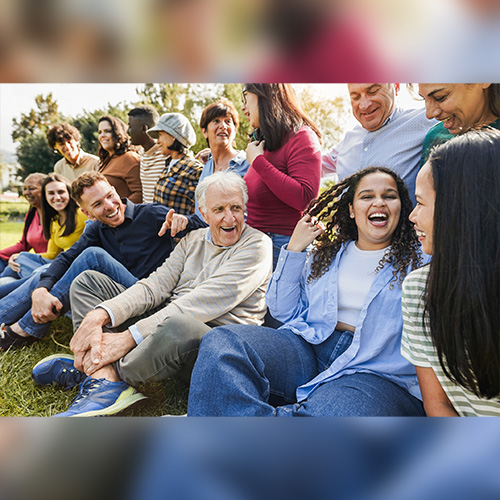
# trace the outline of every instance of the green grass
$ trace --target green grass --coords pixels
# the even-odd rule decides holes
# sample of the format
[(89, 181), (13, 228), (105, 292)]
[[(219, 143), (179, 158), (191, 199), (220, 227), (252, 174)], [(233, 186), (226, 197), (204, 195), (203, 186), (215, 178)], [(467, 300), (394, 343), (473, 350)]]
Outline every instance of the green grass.
[[(72, 323), (67, 317), (61, 317), (53, 323), (47, 336), (39, 342), (23, 348), (0, 353), (0, 416), (49, 416), (65, 411), (78, 392), (77, 388), (65, 391), (58, 387), (41, 387), (34, 383), (31, 376), (32, 367), (44, 357), (57, 353), (70, 353), (69, 344), (72, 334)], [(186, 385), (174, 379), (170, 379), (162, 383), (146, 384), (136, 388), (149, 398), (120, 413), (120, 416), (160, 416), (166, 414), (182, 414), (187, 412), (187, 399), (188, 389)], [(22, 224), (10, 222), (0, 222), (0, 249), (19, 241), (22, 231)]]
[(16, 243), (20, 240), (22, 236), (23, 226), (22, 222), (6, 222), (0, 221), (0, 249), (8, 247)]

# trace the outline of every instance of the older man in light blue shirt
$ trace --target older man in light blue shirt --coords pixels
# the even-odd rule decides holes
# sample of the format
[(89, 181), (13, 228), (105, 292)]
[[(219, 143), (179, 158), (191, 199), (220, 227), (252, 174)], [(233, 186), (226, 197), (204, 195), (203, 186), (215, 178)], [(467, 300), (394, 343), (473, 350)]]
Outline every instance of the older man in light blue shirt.
[(323, 156), (323, 176), (336, 173), (339, 181), (369, 166), (384, 166), (393, 170), (404, 179), (413, 203), (415, 204), (415, 180), (418, 173), (423, 141), (426, 134), (437, 121), (426, 119), (425, 108), (417, 109), (402, 109), (396, 106), (396, 98), (400, 84), (388, 84), (371, 83), (367, 84), (348, 84), (349, 93), (353, 115), (360, 123), (345, 134), (344, 138), (331, 152)]

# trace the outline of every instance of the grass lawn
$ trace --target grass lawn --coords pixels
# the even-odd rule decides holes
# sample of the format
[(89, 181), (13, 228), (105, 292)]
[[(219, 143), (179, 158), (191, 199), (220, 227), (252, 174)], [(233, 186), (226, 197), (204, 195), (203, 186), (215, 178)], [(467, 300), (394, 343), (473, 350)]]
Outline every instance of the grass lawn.
[(0, 221), (0, 249), (8, 247), (18, 242), (22, 238), (23, 223), (22, 221), (18, 222), (6, 222)]
[[(39, 361), (49, 355), (62, 352), (70, 354), (69, 345), (72, 334), (72, 323), (67, 317), (61, 317), (53, 323), (48, 335), (40, 341), (30, 346), (15, 350), (0, 353), (0, 416), (48, 416), (65, 411), (78, 392), (77, 388), (65, 391), (58, 387), (41, 387), (34, 383), (31, 377), (32, 367)], [(188, 388), (181, 382), (171, 379), (163, 383), (148, 384), (137, 388), (149, 398), (141, 401), (134, 406), (122, 412), (119, 416), (160, 416), (166, 414), (182, 414), (186, 412)], [(22, 231), (23, 223), (7, 222), (0, 222), (0, 249), (19, 241)]]

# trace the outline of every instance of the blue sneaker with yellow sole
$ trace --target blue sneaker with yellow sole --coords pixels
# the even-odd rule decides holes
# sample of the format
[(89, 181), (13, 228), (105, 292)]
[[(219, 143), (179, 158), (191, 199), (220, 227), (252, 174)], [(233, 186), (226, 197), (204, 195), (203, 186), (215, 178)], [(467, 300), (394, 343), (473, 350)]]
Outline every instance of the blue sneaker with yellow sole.
[(67, 354), (55, 354), (46, 357), (40, 361), (33, 367), (32, 374), (33, 380), (37, 383), (44, 386), (57, 384), (67, 389), (73, 388), (83, 382), (87, 377), (84, 373), (77, 370), (74, 366), (74, 356)]
[(79, 393), (73, 401), (67, 411), (53, 416), (58, 417), (81, 417), (104, 416), (114, 415), (120, 412), (146, 397), (133, 387), (122, 381), (118, 382), (112, 382), (105, 379), (98, 379), (88, 376), (81, 385)]

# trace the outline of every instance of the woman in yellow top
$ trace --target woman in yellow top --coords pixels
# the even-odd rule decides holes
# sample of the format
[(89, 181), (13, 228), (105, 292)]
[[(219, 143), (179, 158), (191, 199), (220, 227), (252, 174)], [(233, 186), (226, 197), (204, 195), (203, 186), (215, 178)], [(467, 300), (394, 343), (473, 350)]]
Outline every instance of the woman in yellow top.
[(33, 273), (42, 271), (46, 267), (63, 251), (67, 250), (79, 239), (85, 228), (85, 222), (87, 218), (81, 211), (77, 204), (70, 196), (71, 186), (68, 180), (60, 174), (52, 173), (43, 181), (41, 198), (42, 210), (42, 223), (43, 233), (48, 242), (46, 252), (38, 254), (27, 252), (20, 252), (15, 261), (19, 266), (18, 277), (6, 283), (0, 284), (0, 298), (4, 297), (27, 280)]

